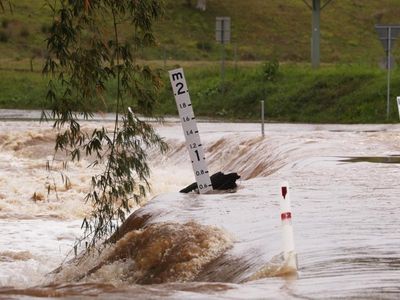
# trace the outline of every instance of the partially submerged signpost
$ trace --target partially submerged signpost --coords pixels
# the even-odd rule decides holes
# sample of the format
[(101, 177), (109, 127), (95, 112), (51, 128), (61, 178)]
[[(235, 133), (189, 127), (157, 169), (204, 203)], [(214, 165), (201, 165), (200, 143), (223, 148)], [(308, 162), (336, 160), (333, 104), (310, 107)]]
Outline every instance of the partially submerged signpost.
[(184, 75), (183, 68), (173, 70), (169, 71), (169, 75), (179, 114), (186, 142), (187, 149), (190, 157), (195, 177), (198, 187), (199, 193), (203, 194), (213, 189), (205, 159), (204, 151), (201, 143), (196, 121), (193, 110), (189, 93)]
[(391, 50), (397, 37), (400, 33), (400, 25), (383, 25), (377, 24), (379, 25), (374, 25), (386, 53), (386, 57), (387, 79), (387, 119), (389, 119), (390, 109), (390, 90), (391, 70), (394, 64), (394, 60), (391, 54)]
[(230, 17), (216, 17), (216, 41), (222, 45), (221, 48), (221, 79), (222, 83), (224, 80), (225, 66), (224, 68), (225, 60), (225, 49), (224, 45), (228, 43), (230, 43), (231, 35), (231, 22)]

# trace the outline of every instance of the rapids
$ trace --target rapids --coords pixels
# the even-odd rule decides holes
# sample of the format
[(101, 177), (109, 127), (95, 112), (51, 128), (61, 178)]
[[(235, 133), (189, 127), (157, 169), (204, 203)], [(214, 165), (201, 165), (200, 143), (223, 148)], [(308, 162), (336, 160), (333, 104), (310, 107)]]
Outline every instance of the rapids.
[[(265, 137), (261, 138), (259, 124), (205, 123), (198, 124), (210, 171), (237, 172), (242, 176), (237, 192), (205, 195), (176, 193), (194, 180), (180, 125), (172, 120), (155, 127), (170, 145), (170, 151), (164, 156), (151, 152), (152, 191), (146, 204), (134, 212), (122, 232), (115, 237), (116, 242), (97, 255), (79, 256), (78, 264), (70, 248), (80, 233), (80, 222), (90, 209), (82, 200), (89, 187), (91, 173), (98, 171), (86, 168), (88, 161), (70, 164), (65, 172), (71, 180), (69, 185), (64, 185), (60, 174), (46, 171), (46, 162), (53, 153), (53, 134), (49, 124), (7, 119), (0, 122), (0, 298), (43, 297), (88, 298), (92, 297), (128, 299), (134, 297), (146, 299), (322, 299), (326, 298), (395, 299), (400, 298), (400, 219), (396, 216), (400, 213), (397, 162), (390, 159), (370, 159), (375, 157), (390, 158), (400, 154), (400, 127), (396, 125), (333, 125), (267, 124)], [(299, 264), (299, 273), (288, 272), (281, 254), (279, 187), (282, 180), (290, 181), (295, 241)], [(96, 123), (88, 121), (85, 126), (90, 129)], [(106, 118), (95, 121), (111, 125)], [(57, 167), (62, 164), (57, 160), (52, 163)]]

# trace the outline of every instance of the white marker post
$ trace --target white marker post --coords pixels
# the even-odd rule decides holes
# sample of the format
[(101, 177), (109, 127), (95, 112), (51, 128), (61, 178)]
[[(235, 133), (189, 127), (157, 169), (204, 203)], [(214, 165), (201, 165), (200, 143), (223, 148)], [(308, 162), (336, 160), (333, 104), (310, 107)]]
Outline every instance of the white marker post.
[(169, 75), (179, 114), (186, 142), (187, 149), (191, 160), (194, 173), (200, 194), (203, 194), (213, 190), (206, 162), (203, 148), (201, 143), (198, 129), (193, 110), (189, 93), (184, 75), (183, 68), (173, 70), (169, 71)]
[(398, 95), (397, 100), (398, 109), (399, 115), (399, 119), (400, 117), (400, 98)]
[(284, 182), (281, 187), (281, 194), (282, 198), (280, 202), (281, 218), (282, 226), (282, 230), (283, 248), (284, 258), (287, 263), (287, 266), (291, 267), (297, 270), (297, 256), (295, 252), (293, 232), (292, 221), (292, 214), (290, 198), (288, 182)]

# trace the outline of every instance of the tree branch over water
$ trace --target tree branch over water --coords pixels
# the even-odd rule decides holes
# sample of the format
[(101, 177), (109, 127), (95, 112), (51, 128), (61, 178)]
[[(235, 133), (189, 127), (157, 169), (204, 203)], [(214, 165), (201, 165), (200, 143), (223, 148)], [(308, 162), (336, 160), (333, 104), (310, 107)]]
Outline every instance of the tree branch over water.
[[(48, 112), (43, 112), (42, 119), (54, 120), (53, 126), (57, 131), (55, 150), (64, 152), (73, 161), (85, 156), (92, 160), (91, 166), (101, 166), (103, 172), (92, 177), (92, 188), (84, 199), (94, 205), (90, 217), (84, 219), (82, 225), (85, 230), (85, 236), (91, 235), (90, 246), (95, 246), (96, 242), (112, 233), (120, 222), (124, 221), (132, 203), (131, 199), (138, 203), (145, 195), (149, 187), (149, 168), (147, 162), (147, 150), (155, 146), (161, 153), (167, 149), (167, 145), (155, 132), (152, 126), (140, 120), (136, 114), (151, 115), (156, 101), (156, 93), (161, 86), (160, 74), (147, 66), (136, 64), (135, 55), (140, 48), (153, 45), (152, 23), (161, 15), (162, 8), (159, 0), (141, 0), (137, 1), (125, 0), (53, 0), (47, 2), (54, 16), (47, 43), (49, 53), (43, 69), (44, 74), (50, 75), (46, 100), (52, 109)], [(96, 111), (109, 109), (104, 98), (107, 93), (116, 95), (116, 101), (113, 106), (115, 113), (115, 122), (112, 130), (102, 126), (89, 132), (82, 129), (79, 121), (90, 119)], [(121, 34), (120, 27), (124, 27), (124, 33), (133, 32), (133, 36)], [(114, 86), (115, 91), (110, 91), (110, 86)], [(133, 29), (127, 31), (128, 26)]]
[(12, 12), (13, 12), (13, 4), (11, 0), (0, 0), (0, 10), (1, 12), (5, 12), (7, 8)]

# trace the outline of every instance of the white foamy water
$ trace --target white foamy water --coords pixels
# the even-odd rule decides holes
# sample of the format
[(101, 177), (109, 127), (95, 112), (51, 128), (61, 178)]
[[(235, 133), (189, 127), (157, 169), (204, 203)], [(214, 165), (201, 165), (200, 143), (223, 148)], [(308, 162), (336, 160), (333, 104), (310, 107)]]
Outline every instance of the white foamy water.
[[(80, 221), (90, 208), (83, 204), (83, 195), (87, 192), (92, 170), (87, 170), (85, 162), (70, 165), (68, 172), (71, 178), (71, 188), (58, 189), (58, 198), (52, 193), (47, 197), (45, 162), (52, 153), (52, 133), (48, 125), (35, 122), (3, 121), (0, 125), (0, 273), (0, 296), (18, 298), (22, 295), (62, 295), (79, 298), (97, 294), (103, 298), (128, 298), (133, 297), (159, 299), (319, 299), (346, 298), (369, 299), (398, 299), (400, 295), (400, 218), (400, 190), (398, 186), (398, 163), (379, 163), (385, 159), (354, 162), (347, 161), (351, 157), (393, 157), (400, 154), (400, 127), (396, 125), (333, 125), (267, 124), (265, 138), (261, 138), (259, 124), (198, 123), (211, 174), (218, 171), (237, 172), (242, 176), (237, 193), (202, 195), (176, 193), (179, 189), (191, 183), (194, 178), (179, 124), (171, 122), (156, 127), (170, 144), (171, 149), (165, 157), (152, 152), (152, 200), (138, 212), (152, 215), (147, 224), (199, 224), (204, 232), (208, 227), (232, 241), (224, 244), (209, 244), (209, 251), (217, 254), (216, 258), (194, 273), (194, 282), (141, 285), (123, 280), (131, 261), (118, 261), (104, 266), (90, 278), (74, 283), (69, 277), (59, 278), (55, 286), (43, 287), (53, 281), (46, 274), (61, 263), (80, 232)], [(279, 198), (280, 182), (287, 180), (291, 187), (294, 232), (299, 264), (299, 275), (288, 277), (280, 276), (279, 269), (283, 267), (281, 252)], [(33, 201), (32, 195), (41, 193), (43, 200)], [(6, 290), (5, 286), (17, 287), (22, 290)], [(32, 291), (26, 288), (36, 285), (40, 286)], [(55, 178), (57, 185), (61, 184), (60, 178)]]

